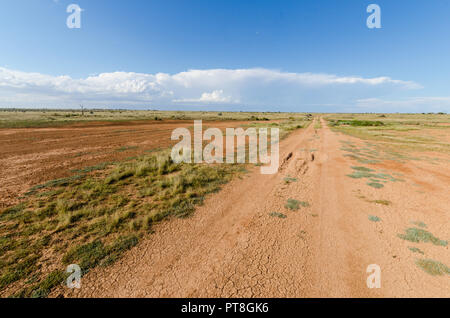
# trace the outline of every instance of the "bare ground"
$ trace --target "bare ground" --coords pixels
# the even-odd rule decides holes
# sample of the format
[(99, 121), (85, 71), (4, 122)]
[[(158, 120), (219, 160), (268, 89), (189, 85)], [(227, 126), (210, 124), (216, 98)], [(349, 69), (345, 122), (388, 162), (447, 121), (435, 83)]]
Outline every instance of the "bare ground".
[[(276, 175), (261, 175), (258, 167), (243, 178), (232, 181), (218, 193), (209, 197), (189, 219), (175, 219), (159, 224), (155, 229), (155, 233), (125, 254), (123, 258), (110, 267), (96, 268), (83, 277), (81, 290), (56, 289), (51, 296), (80, 297), (403, 297), (448, 297), (450, 293), (450, 275), (432, 276), (416, 265), (416, 259), (434, 259), (448, 266), (450, 262), (449, 246), (436, 246), (430, 243), (413, 243), (397, 237), (415, 222), (422, 221), (435, 236), (447, 240), (449, 235), (449, 200), (450, 168), (448, 163), (434, 165), (424, 161), (368, 165), (375, 169), (381, 168), (403, 173), (405, 182), (388, 182), (380, 189), (369, 187), (364, 179), (354, 179), (347, 177), (355, 163), (343, 154), (341, 141), (361, 142), (357, 139), (332, 132), (322, 120), (322, 128), (316, 131), (313, 124), (306, 129), (295, 132), (280, 144), (281, 159), (286, 158)], [(378, 264), (382, 269), (380, 289), (369, 289), (366, 284), (368, 264)], [(289, 198), (310, 204), (295, 211), (289, 210), (284, 206)], [(407, 247), (419, 247), (425, 254), (412, 253)], [(390, 200), (390, 205), (376, 204), (373, 200)], [(272, 212), (283, 213), (287, 218), (271, 217)], [(373, 222), (368, 219), (370, 214), (380, 218), (381, 222)], [(286, 177), (294, 178), (298, 181), (285, 182)]]
[[(172, 144), (170, 137), (173, 130), (179, 127), (193, 128), (193, 121), (166, 120), (164, 121), (106, 122), (93, 122), (77, 124), (53, 128), (28, 128), (0, 129), (0, 178), (1, 182), (0, 193), (0, 210), (20, 202), (20, 197), (33, 186), (55, 179), (64, 178), (74, 175), (73, 170), (80, 169), (108, 162), (120, 161), (159, 148), (166, 148)], [(236, 121), (226, 122), (215, 121), (212, 123), (204, 122), (204, 126), (212, 125), (218, 128), (233, 127), (240, 126), (243, 122)]]

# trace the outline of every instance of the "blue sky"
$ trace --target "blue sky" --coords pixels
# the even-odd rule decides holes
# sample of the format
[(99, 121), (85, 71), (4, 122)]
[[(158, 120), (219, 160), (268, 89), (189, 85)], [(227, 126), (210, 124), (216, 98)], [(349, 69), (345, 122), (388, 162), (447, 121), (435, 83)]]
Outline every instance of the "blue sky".
[[(0, 107), (72, 107), (81, 103), (91, 107), (108, 107), (135, 108), (300, 111), (397, 112), (450, 111), (450, 1), (440, 0), (425, 1), (411, 0), (381, 1), (345, 0), (290, 1), (242, 0), (144, 0), (140, 1), (108, 0), (2, 0), (0, 15)], [(381, 7), (381, 29), (368, 29), (366, 7), (374, 2)], [(74, 2), (82, 8), (80, 29), (68, 29), (66, 7)]]

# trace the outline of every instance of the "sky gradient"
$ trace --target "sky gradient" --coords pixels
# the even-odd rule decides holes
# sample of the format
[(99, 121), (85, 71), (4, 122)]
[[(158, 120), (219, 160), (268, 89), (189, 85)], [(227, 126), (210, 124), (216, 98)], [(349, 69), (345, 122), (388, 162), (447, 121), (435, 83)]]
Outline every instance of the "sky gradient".
[[(80, 104), (90, 107), (105, 108), (227, 110), (260, 111), (357, 112), (450, 112), (450, 1), (441, 0), (423, 1), (414, 0), (404, 1), (321, 0), (317, 1), (185, 0), (142, 1), (100, 0), (2, 0), (0, 15), (0, 107), (76, 107)], [(368, 29), (366, 7), (374, 2), (381, 7), (381, 29)], [(80, 29), (68, 29), (66, 7), (74, 2), (82, 8)]]

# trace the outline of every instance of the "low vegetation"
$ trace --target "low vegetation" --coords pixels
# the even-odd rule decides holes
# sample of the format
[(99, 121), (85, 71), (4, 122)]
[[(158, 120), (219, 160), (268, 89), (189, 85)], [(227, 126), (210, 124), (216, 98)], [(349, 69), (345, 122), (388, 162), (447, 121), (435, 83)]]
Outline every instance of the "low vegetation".
[(291, 182), (296, 182), (299, 180), (296, 178), (290, 177), (286, 177), (283, 179), (286, 184), (293, 183)]
[[(399, 179), (389, 174), (385, 173), (378, 173), (374, 170), (366, 167), (356, 166), (350, 167), (354, 170), (352, 174), (348, 174), (347, 176), (355, 179), (360, 179), (364, 178), (369, 180), (371, 182), (367, 182), (367, 185), (378, 189), (384, 187), (383, 183), (387, 183), (388, 181), (395, 182), (404, 180)], [(386, 201), (382, 203), (387, 203)]]
[(416, 247), (408, 247), (408, 249), (414, 253), (418, 253), (424, 255), (424, 252), (418, 248)]
[[(67, 264), (75, 263), (80, 265), (84, 274), (92, 267), (111, 264), (126, 250), (136, 245), (141, 237), (151, 231), (152, 225), (168, 217), (188, 217), (194, 210), (195, 206), (202, 203), (206, 195), (217, 191), (236, 174), (244, 173), (244, 165), (204, 165), (176, 164), (170, 158), (168, 151), (141, 157), (133, 161), (113, 164), (104, 170), (89, 169), (91, 173), (78, 174), (74, 177), (48, 182), (43, 185), (32, 188), (24, 202), (0, 212), (0, 291), (16, 282), (28, 282), (16, 296), (45, 296), (57, 282), (61, 282), (64, 275), (59, 272), (48, 272), (47, 268), (57, 268), (63, 270)], [(49, 253), (52, 257), (46, 258)]]
[(306, 128), (312, 123), (312, 119), (309, 117), (303, 117), (298, 115), (295, 117), (289, 117), (289, 119), (276, 122), (266, 123), (268, 122), (254, 122), (241, 125), (245, 128), (279, 128), (280, 134), (280, 140), (282, 140), (288, 136), (292, 132), (298, 129), (302, 128)]
[(317, 130), (322, 128), (322, 125), (320, 120), (316, 120), (314, 124), (314, 129), (315, 129)]
[(405, 232), (405, 234), (399, 234), (398, 237), (404, 240), (405, 240), (416, 243), (425, 242), (425, 243), (429, 242), (435, 245), (442, 246), (447, 246), (448, 242), (444, 240), (442, 240), (436, 237), (431, 233), (423, 229), (415, 228), (408, 228)]
[[(32, 187), (22, 199), (21, 203), (0, 212), (0, 294), (6, 293), (22, 297), (45, 297), (55, 286), (63, 281), (66, 266), (73, 263), (81, 266), (83, 273), (87, 273), (92, 267), (109, 265), (119, 258), (124, 251), (136, 245), (142, 237), (151, 232), (154, 224), (171, 217), (187, 217), (195, 210), (195, 206), (203, 203), (206, 195), (217, 191), (235, 175), (246, 173), (245, 164), (212, 165), (202, 164), (176, 164), (170, 158), (168, 150), (146, 150), (144, 156), (128, 158), (123, 162), (107, 162), (72, 171), (73, 175), (65, 178), (54, 180)], [(300, 114), (274, 113), (127, 111), (106, 111), (94, 110), (81, 112), (77, 110), (0, 110), (0, 127), (42, 127), (75, 124), (91, 121), (153, 120), (240, 120), (248, 122), (243, 127), (257, 127), (280, 128), (280, 138), (285, 138), (289, 133), (299, 128), (306, 127), (313, 121), (312, 117)], [(124, 152), (137, 148), (137, 146), (124, 146), (113, 151)], [(283, 218), (282, 214), (275, 216)]]
[[(433, 133), (437, 130), (450, 129), (450, 114), (337, 114), (331, 114), (326, 116), (328, 123), (333, 130), (359, 138), (363, 140), (377, 142), (372, 152), (373, 157), (379, 158), (356, 158), (366, 161), (388, 160), (395, 160), (399, 161), (412, 160), (434, 160), (423, 156), (421, 159), (411, 155), (410, 152), (433, 151), (450, 153), (450, 144), (446, 141), (445, 137)], [(357, 152), (354, 157), (361, 157)]]
[(292, 211), (296, 211), (299, 210), (300, 206), (300, 202), (297, 200), (293, 199), (289, 198), (291, 199), (288, 199), (285, 205), (285, 209), (286, 208)]
[(367, 185), (374, 188), (379, 189), (384, 187), (384, 185), (380, 183), (376, 182), (368, 182)]
[(291, 198), (289, 199), (288, 199), (285, 205), (285, 208), (290, 209), (288, 210), (296, 211), (300, 209), (300, 207), (309, 207), (310, 205), (309, 203), (304, 201), (299, 201)]
[(272, 217), (282, 218), (283, 219), (288, 217), (284, 214), (277, 212), (272, 212), (268, 215)]
[(346, 125), (356, 127), (367, 127), (380, 126), (384, 126), (385, 124), (381, 121), (358, 120), (357, 120), (330, 120), (329, 123), (331, 127)]
[(437, 261), (429, 259), (419, 259), (415, 262), (419, 267), (427, 273), (434, 276), (442, 276), (446, 274), (450, 274), (450, 268), (443, 264)]
[(368, 199), (366, 196), (359, 194), (356, 196), (361, 199), (362, 199), (367, 202), (372, 203), (388, 206), (392, 204), (392, 202), (388, 200), (378, 199), (374, 200)]
[(380, 222), (381, 220), (379, 217), (371, 215), (369, 215), (368, 219), (373, 222)]
[(310, 204), (308, 202), (304, 201), (300, 201), (299, 204), (303, 207), (310, 207)]
[(410, 222), (413, 224), (419, 227), (423, 228), (427, 228), (427, 226), (424, 222), (420, 221), (413, 221), (415, 222)]
[(307, 114), (295, 113), (267, 112), (223, 112), (201, 111), (170, 111), (148, 110), (114, 110), (92, 109), (88, 110), (74, 109), (61, 110), (53, 109), (0, 109), (0, 128), (20, 128), (43, 127), (52, 127), (70, 124), (81, 124), (89, 122), (106, 121), (112, 122), (129, 121), (140, 121), (144, 120), (149, 121), (178, 120), (233, 121), (289, 121), (294, 122), (300, 120), (312, 120), (312, 116)]

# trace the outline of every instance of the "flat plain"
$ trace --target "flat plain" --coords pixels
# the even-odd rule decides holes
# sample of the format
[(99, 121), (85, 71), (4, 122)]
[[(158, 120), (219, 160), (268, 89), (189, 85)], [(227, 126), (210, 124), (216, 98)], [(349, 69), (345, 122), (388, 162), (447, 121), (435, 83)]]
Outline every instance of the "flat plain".
[[(449, 216), (450, 156), (450, 116), (445, 114), (323, 114), (131, 111), (36, 111), (0, 111), (0, 180), (0, 295), (24, 297), (400, 297), (447, 297), (450, 293)], [(205, 127), (279, 127), (283, 134), (280, 143), (280, 166), (277, 174), (262, 175), (257, 164), (174, 164), (168, 156), (171, 132), (178, 127), (193, 128), (193, 119), (202, 119)], [(83, 271), (82, 289), (71, 290), (64, 287), (65, 269), (71, 263), (80, 264)], [(378, 264), (382, 271), (382, 289), (367, 288), (367, 266)]]

